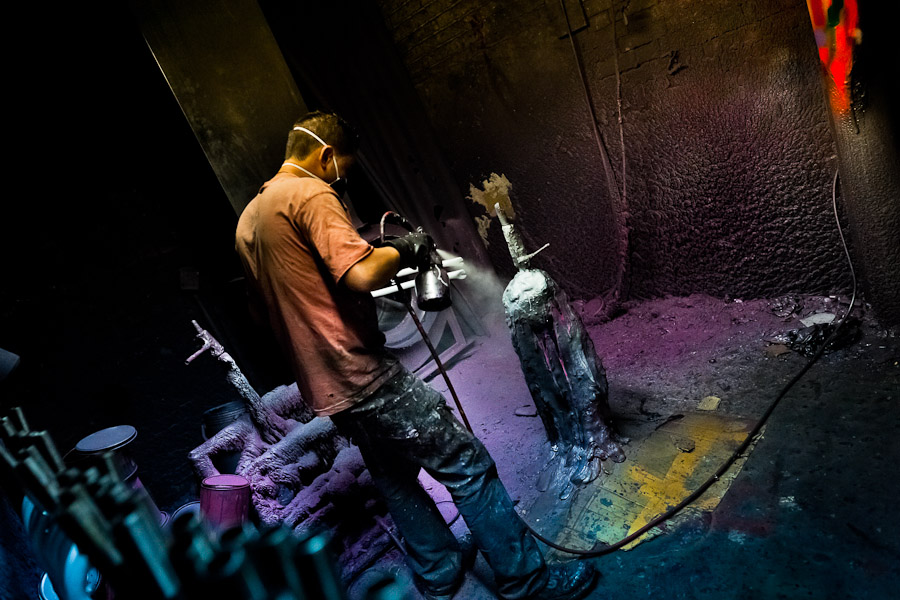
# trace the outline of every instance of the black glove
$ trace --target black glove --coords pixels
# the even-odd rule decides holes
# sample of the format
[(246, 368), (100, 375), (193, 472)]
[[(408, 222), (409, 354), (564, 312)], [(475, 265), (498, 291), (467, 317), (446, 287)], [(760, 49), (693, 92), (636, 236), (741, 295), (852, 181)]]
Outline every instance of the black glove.
[(392, 247), (398, 251), (400, 255), (401, 267), (408, 267), (415, 268), (428, 263), (432, 251), (435, 247), (434, 241), (432, 237), (420, 229), (401, 237), (384, 241), (384, 246), (388, 246)]

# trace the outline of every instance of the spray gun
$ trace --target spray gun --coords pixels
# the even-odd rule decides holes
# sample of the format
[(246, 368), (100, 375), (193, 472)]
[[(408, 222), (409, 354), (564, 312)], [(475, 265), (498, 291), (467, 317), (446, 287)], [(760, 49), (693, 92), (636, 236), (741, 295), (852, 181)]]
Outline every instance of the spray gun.
[[(449, 279), (465, 278), (465, 271), (460, 269), (447, 273), (446, 267), (462, 263), (462, 258), (458, 258), (442, 261), (432, 240), (427, 255), (417, 267), (418, 272), (413, 283), (396, 283), (390, 287), (372, 292), (373, 297), (378, 297), (415, 286), (417, 303), (422, 310), (437, 311), (450, 307), (451, 303)], [(473, 430), (439, 355), (409, 300), (405, 299), (404, 303), (410, 316), (415, 324), (445, 381), (459, 413), (461, 420), (469, 432)], [(395, 212), (389, 211), (382, 216), (380, 227), (381, 242), (385, 241), (384, 226), (388, 218), (410, 231), (424, 233), (423, 228), (414, 229), (407, 219)], [(411, 269), (404, 269), (397, 273), (398, 278), (416, 272)]]
[(417, 275), (415, 279), (415, 286), (418, 306), (425, 311), (439, 311), (447, 308), (452, 304), (448, 274), (442, 264), (442, 260), (437, 252), (436, 248), (432, 247), (424, 264), (419, 265)]
[[(395, 292), (397, 287), (404, 289), (415, 286), (416, 294), (416, 301), (419, 308), (425, 311), (440, 311), (449, 307), (452, 303), (449, 280), (464, 276), (464, 272), (448, 273), (446, 267), (455, 261), (448, 261), (445, 265), (429, 235), (430, 247), (418, 265), (415, 270), (403, 270), (396, 275), (401, 277), (415, 272), (416, 276), (412, 285), (399, 284), (385, 289), (385, 293)], [(425, 233), (421, 227), (414, 228), (410, 222), (396, 212), (388, 211), (383, 216), (380, 223), (382, 244), (385, 239), (384, 224), (389, 220), (414, 233)], [(377, 292), (372, 296), (384, 295)]]

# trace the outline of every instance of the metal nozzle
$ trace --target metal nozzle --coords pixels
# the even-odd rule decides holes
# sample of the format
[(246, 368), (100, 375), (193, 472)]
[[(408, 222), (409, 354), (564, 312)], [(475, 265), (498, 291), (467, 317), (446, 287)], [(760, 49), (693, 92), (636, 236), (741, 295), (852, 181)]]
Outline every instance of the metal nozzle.
[(548, 247), (549, 242), (533, 253), (527, 253), (522, 237), (502, 209), (499, 203), (496, 203), (494, 207), (502, 226), (502, 230), (515, 266), (520, 269), (528, 269), (530, 265), (530, 261), (534, 256)]

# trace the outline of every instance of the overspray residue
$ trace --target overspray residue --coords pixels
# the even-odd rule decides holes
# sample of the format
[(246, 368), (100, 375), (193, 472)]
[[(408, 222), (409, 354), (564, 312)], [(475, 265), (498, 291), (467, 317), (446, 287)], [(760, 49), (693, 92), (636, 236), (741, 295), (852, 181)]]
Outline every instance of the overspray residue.
[(515, 218), (515, 212), (510, 199), (511, 183), (504, 174), (491, 173), (489, 177), (482, 181), (481, 189), (477, 188), (474, 184), (470, 184), (468, 199), (484, 208), (488, 214), (475, 218), (479, 233), (486, 246), (488, 243), (488, 231), (493, 218), (496, 214), (495, 205), (499, 204), (502, 210), (511, 218)]
[(568, 497), (574, 486), (595, 480), (601, 471), (601, 462), (609, 458), (617, 462), (623, 461), (625, 456), (610, 424), (611, 414), (608, 403), (608, 387), (604, 369), (581, 320), (569, 304), (566, 295), (545, 271), (529, 267), (534, 254), (528, 254), (518, 233), (499, 204), (495, 209), (503, 225), (503, 229), (514, 263), (520, 268), (503, 293), (503, 303), (512, 340), (535, 405), (547, 432), (552, 454), (539, 484), (544, 489), (557, 488), (561, 498)]

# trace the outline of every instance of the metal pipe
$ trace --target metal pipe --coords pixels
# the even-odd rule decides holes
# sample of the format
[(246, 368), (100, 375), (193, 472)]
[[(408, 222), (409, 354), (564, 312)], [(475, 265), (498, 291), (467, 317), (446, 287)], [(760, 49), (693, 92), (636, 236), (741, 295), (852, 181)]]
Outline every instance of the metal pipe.
[[(409, 280), (401, 283), (396, 283), (388, 287), (377, 290), (371, 292), (372, 297), (376, 298), (388, 295), (402, 290), (406, 290), (415, 287), (415, 280)], [(461, 269), (447, 273), (449, 279), (465, 279), (467, 275), (466, 271)]]
[[(441, 265), (445, 268), (452, 266), (461, 265), (464, 261), (463, 257), (455, 257), (443, 260)], [(418, 273), (418, 268), (404, 268), (397, 272), (396, 277), (404, 277)]]

